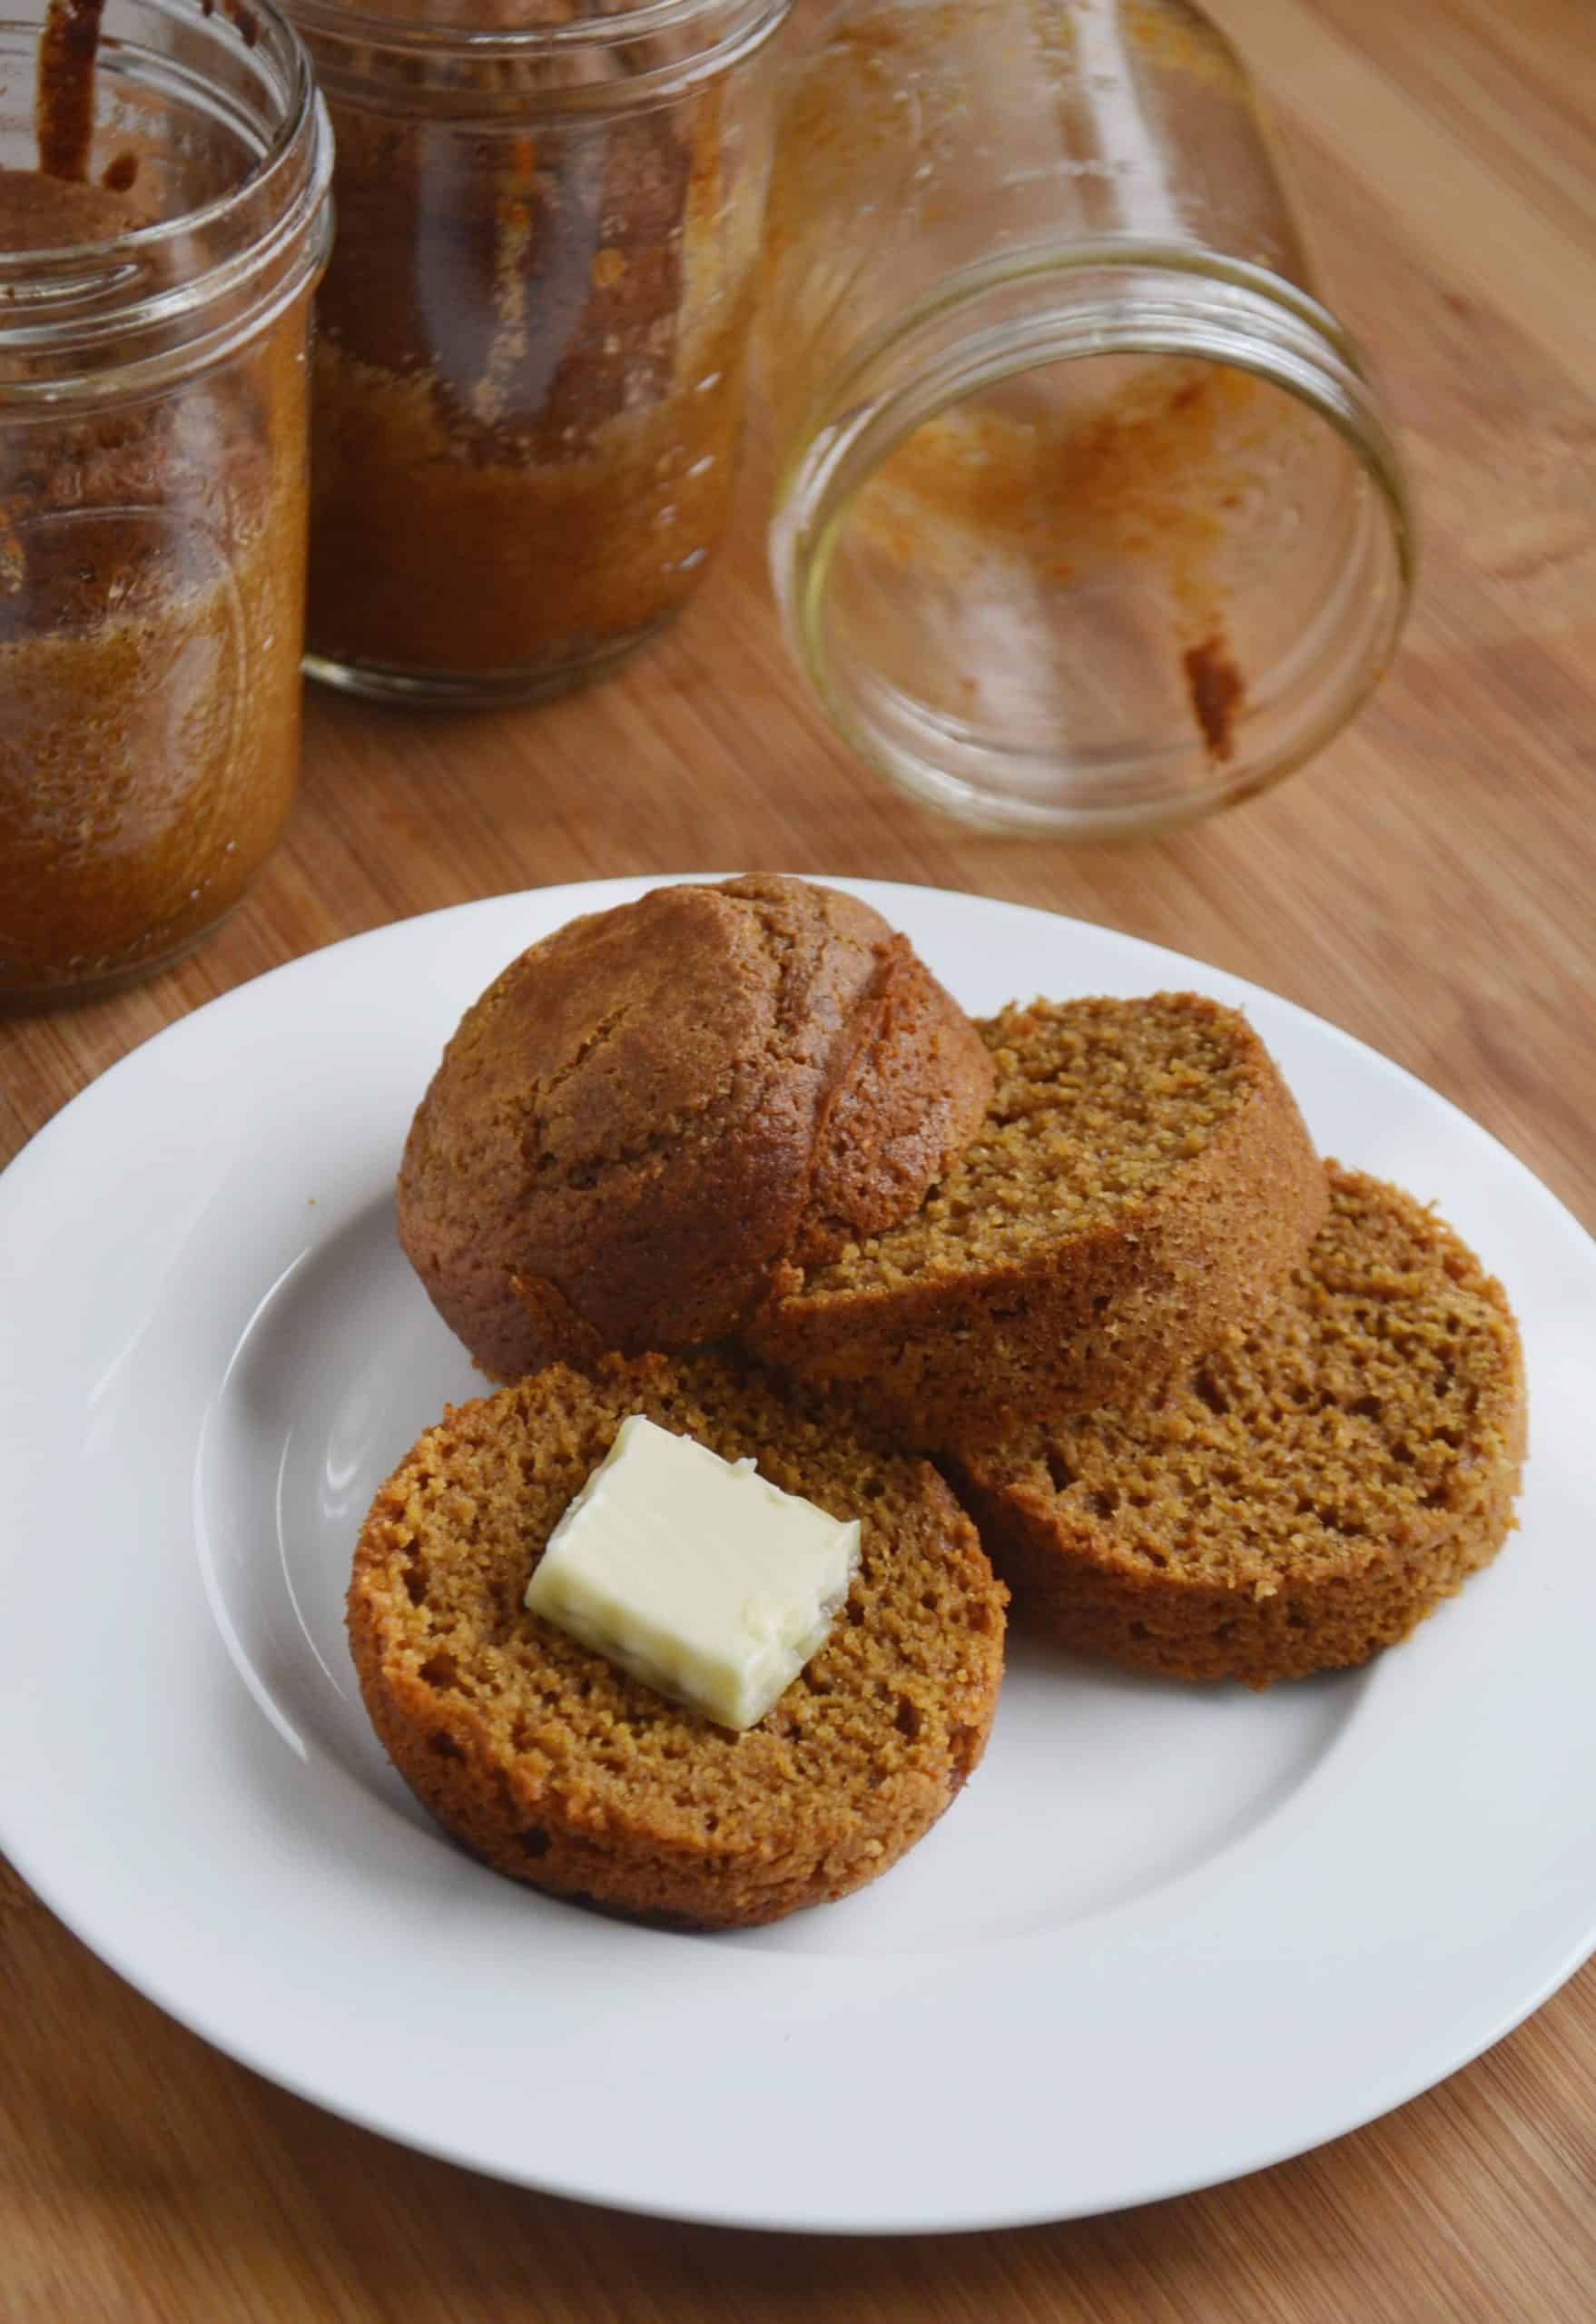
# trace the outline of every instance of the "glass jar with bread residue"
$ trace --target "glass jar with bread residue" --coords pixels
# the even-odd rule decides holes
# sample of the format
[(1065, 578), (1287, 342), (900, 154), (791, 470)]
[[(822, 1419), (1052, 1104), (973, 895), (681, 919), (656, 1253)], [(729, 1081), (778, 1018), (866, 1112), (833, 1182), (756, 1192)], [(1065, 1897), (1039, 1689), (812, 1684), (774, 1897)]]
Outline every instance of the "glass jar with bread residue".
[(307, 482), (306, 357), (311, 293), (328, 246), (330, 140), (301, 44), (269, 5), (212, 13), (196, 0), (19, 0), (0, 31), (0, 1007), (21, 1009), (82, 998), (149, 974), (185, 951), (229, 913), (265, 860), (288, 811), (298, 774)]
[(1410, 599), (1414, 543), (1402, 459), (1364, 354), (1324, 300), (1254, 86), (1237, 53), (1190, 0), (842, 0), (783, 83), (770, 204), (761, 331), (779, 475), (771, 529), (773, 572), (791, 644), (839, 730), (868, 761), (916, 796), (989, 828), (1084, 838), (1147, 832), (1251, 796), (1321, 750), (1365, 699), (1395, 649)]
[(335, 0), (291, 0), (330, 104), (338, 143), (336, 251), (317, 306), (309, 666), (314, 675), (366, 694), (441, 703), (532, 699), (604, 675), (655, 635), (690, 598), (724, 527), (738, 441), (751, 299), (767, 172), (773, 40), (787, 0), (655, 0), (636, 8), (574, 10), (567, 0), (392, 0), (384, 15), (360, 13)]

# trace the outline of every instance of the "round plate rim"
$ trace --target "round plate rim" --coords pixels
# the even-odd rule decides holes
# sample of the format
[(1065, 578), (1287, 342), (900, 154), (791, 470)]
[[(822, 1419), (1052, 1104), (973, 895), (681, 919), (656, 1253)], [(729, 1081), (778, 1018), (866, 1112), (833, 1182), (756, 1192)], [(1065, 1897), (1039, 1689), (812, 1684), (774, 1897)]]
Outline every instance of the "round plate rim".
[[(715, 2202), (654, 2201), (595, 2183), (590, 2174), (510, 2169), (458, 2140), (429, 2137), (282, 2065), (269, 2041), (255, 2041), (185, 2003), (181, 1974), (164, 1975), (103, 1927), (44, 1850), (12, 1844), (5, 1791), (0, 1788), (0, 1843), (43, 1900), (101, 1959), (178, 2021), (279, 2085), (371, 2131), (456, 2163), (545, 2191), (702, 2224), (850, 2234), (975, 2230), (1037, 2223), (1197, 2191), (1315, 2147), (1392, 2110), (1468, 2063), (1532, 2014), (1596, 1949), (1596, 1896), (1562, 1950), (1438, 2065), (1434, 2055), (1414, 2059), (1362, 2102), (1304, 2137), (1264, 2138), (1245, 2157), (1233, 2149), (1219, 2169), (1179, 2171), (1089, 2205), (979, 2202), (962, 2216), (913, 2214), (824, 2217), (807, 2211), (775, 2215)], [(710, 881), (724, 874), (693, 872), (592, 881), (473, 900), (379, 927), (283, 963), (167, 1025), (122, 1057), (44, 1124), (0, 1176), (0, 1235), (33, 1197), (34, 1184), (98, 1107), (113, 1104), (129, 1078), (148, 1072), (153, 1056), (170, 1057), (303, 980), (317, 984), (340, 955), (410, 947), (424, 927), (527, 907), (542, 933), (576, 911), (606, 909), (676, 877)], [(1419, 1078), (1311, 1011), (1231, 973), (1113, 929), (965, 891), (808, 873), (860, 894), (894, 919), (913, 916), (917, 899), (1080, 931), (1111, 948), (1139, 973), (1173, 971), (1226, 998), (1258, 1002), (1411, 1086), (1458, 1134), (1514, 1174), (1518, 1194), (1578, 1238), (1586, 1263), (1596, 1257), (1596, 1246), (1581, 1225), (1517, 1156)], [(0, 1357), (15, 1355), (0, 1318)]]

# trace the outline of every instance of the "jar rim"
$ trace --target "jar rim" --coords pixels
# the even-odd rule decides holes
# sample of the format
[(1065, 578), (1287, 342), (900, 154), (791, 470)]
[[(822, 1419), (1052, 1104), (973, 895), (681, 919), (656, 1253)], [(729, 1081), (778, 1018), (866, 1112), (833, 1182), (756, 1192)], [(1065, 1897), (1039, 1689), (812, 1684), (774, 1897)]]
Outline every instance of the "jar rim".
[[(1413, 590), (1416, 541), (1404, 474), (1355, 342), (1317, 300), (1256, 265), (1178, 247), (1108, 236), (1094, 243), (1014, 253), (943, 278), (935, 293), (876, 333), (828, 379), (783, 454), (768, 535), (772, 579), (788, 642), (843, 739), (902, 790), (981, 828), (1082, 838), (1124, 836), (1159, 828), (1255, 794), (1318, 753), (1367, 695), (1396, 647)], [(855, 500), (882, 463), (928, 419), (1030, 369), (1122, 355), (1184, 358), (1248, 371), (1292, 397), (1347, 444), (1370, 487), (1361, 555), (1382, 586), (1341, 593), (1354, 608), (1319, 691), (1275, 689), (1279, 733), (1236, 756), (1204, 788), (1163, 789), (1156, 754), (1071, 759), (1057, 743), (1003, 743), (1001, 773), (994, 772), (997, 744), (972, 728), (969, 734), (891, 684), (875, 684), (864, 662), (832, 655), (826, 615), (832, 556)]]
[[(133, 391), (155, 391), (171, 373), (217, 359), (315, 281), (325, 264), (330, 234), (333, 136), (308, 52), (284, 11), (271, 0), (251, 0), (259, 32), (247, 49), (261, 60), (259, 104), (252, 113), (259, 148), (222, 192), (109, 240), (25, 251), (0, 251), (0, 407), (17, 411)], [(193, 14), (192, 0), (139, 0), (150, 18), (187, 23)], [(120, 54), (140, 50), (123, 35)]]
[(340, 0), (290, 0), (289, 12), (295, 25), (320, 36), (403, 54), (420, 55), (457, 53), (476, 57), (557, 58), (610, 51), (665, 34), (678, 34), (705, 25), (714, 27), (714, 44), (719, 45), (726, 19), (752, 30), (773, 30), (788, 13), (793, 0), (643, 0), (643, 5), (611, 14), (580, 15), (565, 24), (517, 28), (472, 24), (423, 23)]
[[(143, 257), (226, 222), (230, 213), (254, 196), (291, 155), (315, 115), (319, 94), (310, 59), (285, 10), (273, 0), (251, 0), (250, 15), (262, 29), (274, 34), (279, 61), (285, 69), (285, 94), (281, 117), (271, 128), (261, 152), (227, 191), (172, 215), (132, 227), (112, 238), (25, 251), (12, 250), (0, 242), (0, 281), (8, 301), (32, 279), (46, 284), (53, 275), (70, 276), (87, 262), (122, 252)], [(189, 13), (182, 0), (144, 0), (155, 14), (173, 16)], [(257, 50), (263, 44), (260, 34), (245, 45)], [(9, 334), (0, 321), (0, 344)], [(216, 11), (226, 21), (232, 21), (226, 11)]]
[[(1300, 400), (1348, 439), (1378, 486), (1397, 526), (1411, 537), (1413, 519), (1404, 471), (1370, 381), (1364, 352), (1335, 315), (1315, 297), (1260, 264), (1128, 236), (1107, 235), (1060, 249), (1044, 242), (945, 275), (932, 291), (852, 349), (794, 435), (799, 448), (831, 439), (817, 468), (832, 492), (842, 467), (874, 463), (925, 420), (999, 380), (1045, 364), (1119, 354), (1182, 356), (1251, 370)], [(986, 313), (1010, 291), (1039, 293), (1037, 314), (989, 325)], [(787, 463), (776, 487), (778, 502), (790, 497), (802, 455)], [(1233, 302), (1217, 320), (1202, 310), (1208, 292)]]

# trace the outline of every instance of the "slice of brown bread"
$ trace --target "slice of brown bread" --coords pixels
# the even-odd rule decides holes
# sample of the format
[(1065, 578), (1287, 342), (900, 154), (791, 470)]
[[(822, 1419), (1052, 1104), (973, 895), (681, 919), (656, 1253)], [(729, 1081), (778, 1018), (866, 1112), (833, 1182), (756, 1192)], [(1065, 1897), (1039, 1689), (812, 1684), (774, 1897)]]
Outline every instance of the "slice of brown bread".
[(721, 884), (661, 888), (632, 905), (575, 921), (516, 960), (465, 1015), (418, 1110), (404, 1153), (398, 1191), (399, 1238), (436, 1306), (489, 1375), (507, 1379), (558, 1358), (584, 1364), (604, 1351), (677, 1350), (732, 1333), (766, 1293), (783, 1264), (810, 1265), (910, 1214), (982, 1118), (993, 1068), (978, 1034), (906, 943), (872, 908), (839, 891), (786, 878), (751, 876)]
[(833, 1388), (911, 1441), (931, 1445), (1001, 1431), (1009, 1417), (1080, 1409), (1125, 1393), (1204, 1345), (1273, 1295), (1306, 1249), (1325, 1207), (1324, 1176), (1295, 1103), (1265, 1048), (1237, 1012), (1195, 995), (1015, 1004), (979, 1028), (994, 1057), (998, 1082), (985, 1124), (913, 1217), (811, 1271), (756, 1318), (746, 1337), (764, 1359)]
[(1000, 1446), (974, 1448), (949, 1465), (1014, 1597), (1015, 1619), (1092, 1655), (1180, 1679), (1237, 1679), (1253, 1687), (1361, 1661), (1397, 1640), (1495, 1554), (1511, 1528), (1525, 1442), (1526, 1393), (1518, 1334), (1503, 1291), (1435, 1215), (1394, 1187), (1330, 1165), (1331, 1208), (1308, 1258), (1274, 1309), (1156, 1388), (1118, 1406), (1018, 1431)]
[[(1001, 1678), (1005, 1599), (967, 1518), (930, 1465), (869, 1446), (815, 1400), (779, 1398), (767, 1383), (715, 1358), (604, 1360), (590, 1378), (559, 1366), (453, 1412), (425, 1434), (377, 1496), (360, 1538), (347, 1605), (351, 1648), (369, 1715), (395, 1765), (429, 1810), (478, 1856), (512, 1876), (639, 1915), (704, 1928), (754, 1925), (848, 1893), (889, 1868), (941, 1815), (982, 1756)], [(632, 1412), (734, 1459), (752, 1454), (766, 1479), (862, 1527), (861, 1567), (829, 1640), (755, 1728), (736, 1735), (680, 1707), (522, 1607), (524, 1589), (555, 1523)]]

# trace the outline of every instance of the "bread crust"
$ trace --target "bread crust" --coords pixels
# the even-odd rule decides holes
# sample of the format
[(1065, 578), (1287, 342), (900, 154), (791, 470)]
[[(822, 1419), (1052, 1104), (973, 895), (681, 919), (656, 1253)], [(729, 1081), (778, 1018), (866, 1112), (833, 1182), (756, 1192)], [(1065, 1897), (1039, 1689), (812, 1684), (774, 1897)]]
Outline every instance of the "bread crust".
[[(1152, 1010), (1203, 1027), (1238, 1087), (1221, 1120), (1130, 1206), (1082, 1231), (1061, 1211), (1057, 1234), (1028, 1245), (1010, 1263), (960, 1265), (957, 1226), (947, 1236), (951, 1263), (914, 1277), (838, 1289), (822, 1268), (777, 1295), (758, 1315), (746, 1336), (762, 1359), (836, 1391), (909, 1442), (930, 1447), (1000, 1433), (1014, 1418), (1081, 1410), (1131, 1392), (1270, 1300), (1309, 1245), (1325, 1207), (1325, 1177), (1296, 1106), (1267, 1051), (1239, 1013), (1193, 994), (1136, 1001), (1093, 1000), (1011, 1009), (978, 1027), (992, 1050), (1018, 1060), (1000, 1074), (996, 1108), (1024, 1095), (1026, 1036), (1038, 1026), (1089, 1022), (1099, 1039), (1106, 1025), (1142, 1026)], [(957, 1188), (962, 1166), (956, 1164), (941, 1192)]]
[[(780, 1401), (758, 1378), (714, 1358), (603, 1360), (590, 1377), (558, 1367), (449, 1413), (420, 1439), (376, 1498), (360, 1537), (348, 1597), (349, 1640), (369, 1716), (393, 1764), (430, 1813), (479, 1858), (514, 1878), (649, 1920), (703, 1929), (759, 1925), (850, 1892), (893, 1865), (955, 1798), (985, 1748), (1001, 1677), (1005, 1598), (967, 1517), (931, 1467), (867, 1445), (813, 1400)], [(754, 1729), (737, 1736), (676, 1705), (525, 1609), (520, 1599), (550, 1530), (629, 1412), (640, 1411), (733, 1458), (752, 1452), (766, 1476), (863, 1526), (859, 1576), (827, 1642)]]
[(1103, 1413), (1020, 1430), (1001, 1444), (967, 1448), (946, 1463), (1014, 1598), (1015, 1620), (1083, 1653), (1172, 1678), (1239, 1680), (1253, 1688), (1362, 1662), (1401, 1639), (1496, 1554), (1512, 1528), (1525, 1447), (1527, 1405), (1522, 1347), (1506, 1295), (1442, 1220), (1397, 1189), (1330, 1165), (1331, 1212), (1312, 1253), (1273, 1312), (1149, 1394)]
[(981, 1118), (993, 1078), (989, 1053), (960, 1009), (880, 914), (840, 891), (758, 874), (723, 883), (656, 889), (635, 904), (574, 921), (512, 962), (465, 1015), (415, 1116), (397, 1188), (399, 1238), (438, 1310), (491, 1377), (510, 1379), (556, 1359), (586, 1364), (603, 1351), (678, 1350), (734, 1332), (787, 1264), (810, 1265), (910, 1214)]

